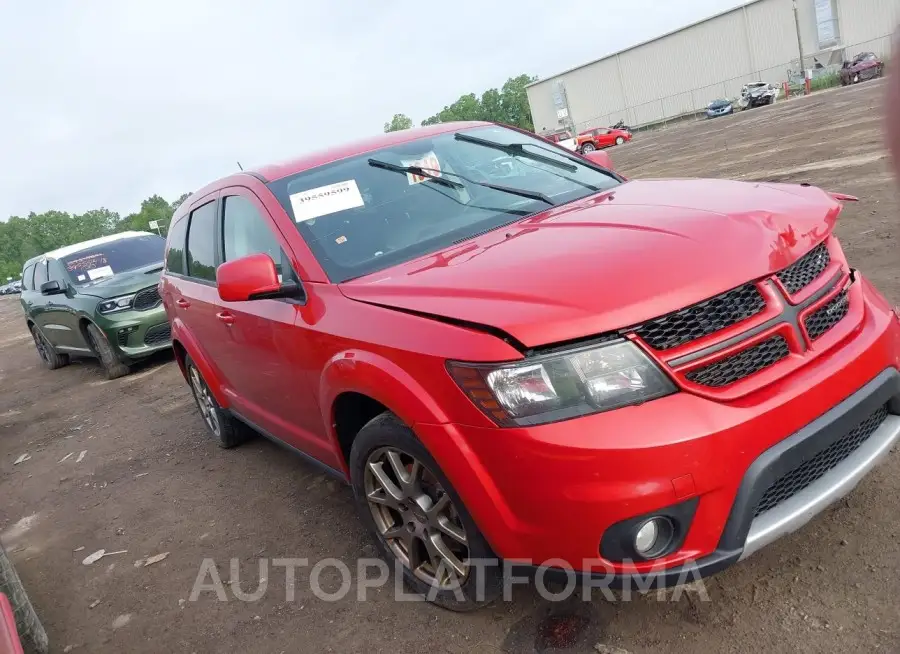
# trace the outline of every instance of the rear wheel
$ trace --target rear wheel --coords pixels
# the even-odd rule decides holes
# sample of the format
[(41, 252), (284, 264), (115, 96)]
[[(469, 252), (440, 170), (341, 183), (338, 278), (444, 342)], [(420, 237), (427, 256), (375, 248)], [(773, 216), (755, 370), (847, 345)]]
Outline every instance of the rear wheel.
[(596, 148), (593, 144), (589, 142), (584, 144), (581, 147), (582, 153), (585, 154), (592, 152), (596, 150)]
[(130, 374), (130, 367), (119, 360), (102, 331), (92, 323), (88, 323), (86, 330), (88, 338), (93, 350), (99, 359), (108, 379), (113, 380)]
[(223, 448), (232, 448), (246, 441), (250, 433), (249, 428), (241, 423), (220, 406), (191, 358), (186, 355), (185, 360), (185, 367), (189, 383), (194, 397), (201, 415), (207, 428), (215, 438), (218, 445)]
[(351, 481), (360, 518), (373, 535), (384, 557), (402, 566), (404, 581), (415, 591), (441, 607), (456, 611), (471, 611), (487, 605), (497, 597), (502, 589), (502, 568), (455, 491), (429, 452), (408, 427), (393, 414), (386, 411), (363, 427), (354, 441), (350, 458)]
[(45, 337), (36, 325), (31, 325), (30, 329), (37, 351), (42, 362), (48, 369), (53, 370), (66, 366), (70, 360), (68, 354), (64, 354), (58, 353)]

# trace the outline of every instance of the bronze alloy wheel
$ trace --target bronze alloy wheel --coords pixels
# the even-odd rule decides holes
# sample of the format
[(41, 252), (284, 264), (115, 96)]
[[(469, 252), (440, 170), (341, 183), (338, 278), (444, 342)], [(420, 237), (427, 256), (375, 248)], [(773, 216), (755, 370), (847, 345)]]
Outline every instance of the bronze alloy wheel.
[(219, 421), (216, 403), (208, 387), (201, 378), (196, 367), (190, 365), (190, 381), (199, 409), (204, 420), (209, 428), (215, 436), (221, 437), (221, 426)]
[(381, 447), (371, 453), (366, 462), (364, 477), (364, 487), (368, 505), (380, 536), (394, 555), (422, 581), (437, 588), (450, 588), (464, 583), (469, 572), (469, 546), (465, 529), (449, 494), (444, 491), (435, 475), (415, 457), (394, 447)]

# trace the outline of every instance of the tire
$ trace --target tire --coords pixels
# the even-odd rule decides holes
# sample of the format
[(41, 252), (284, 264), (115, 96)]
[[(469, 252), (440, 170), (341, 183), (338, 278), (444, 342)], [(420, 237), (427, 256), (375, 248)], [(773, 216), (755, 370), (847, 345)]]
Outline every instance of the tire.
[(205, 425), (220, 447), (224, 449), (230, 449), (248, 440), (251, 433), (250, 428), (239, 421), (221, 407), (210, 390), (202, 375), (190, 357), (185, 355), (185, 367), (189, 385)]
[(621, 145), (625, 142), (624, 138), (620, 136), (616, 138), (616, 145), (622, 146)]
[(93, 323), (89, 323), (86, 328), (89, 342), (104, 369), (107, 379), (112, 380), (128, 375), (131, 372), (129, 366), (119, 360), (117, 356), (111, 347), (104, 333)]
[(584, 143), (581, 148), (582, 154), (587, 154), (596, 150), (596, 147), (592, 144), (594, 143)]
[[(373, 537), (382, 556), (391, 564), (400, 563), (403, 569), (403, 578), (409, 588), (440, 607), (457, 612), (473, 611), (488, 605), (502, 592), (502, 572), (501, 565), (455, 491), (435, 460), (410, 429), (392, 413), (386, 412), (373, 419), (361, 429), (354, 441), (350, 456), (350, 476), (359, 517)], [(488, 565), (475, 567), (466, 563), (474, 559), (490, 560)], [(460, 565), (464, 568), (463, 580), (449, 571)], [(386, 477), (392, 485), (392, 494), (385, 490), (389, 487), (379, 481)], [(394, 465), (390, 454), (396, 454), (399, 465)], [(374, 503), (368, 499), (376, 496), (383, 499)], [(396, 470), (408, 476), (404, 480)], [(413, 561), (418, 562), (413, 573)]]
[(39, 356), (45, 367), (50, 370), (55, 370), (69, 364), (70, 360), (69, 355), (57, 352), (36, 325), (31, 325), (29, 328)]

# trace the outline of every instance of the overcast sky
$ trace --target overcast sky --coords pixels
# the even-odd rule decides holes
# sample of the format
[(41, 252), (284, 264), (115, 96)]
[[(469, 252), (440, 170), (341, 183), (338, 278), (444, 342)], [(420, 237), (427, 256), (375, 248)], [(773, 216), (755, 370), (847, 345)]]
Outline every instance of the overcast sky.
[(156, 192), (170, 200), (235, 170), (237, 159), (246, 167), (287, 158), (379, 131), (395, 112), (407, 113), (417, 124), (463, 94), (500, 86), (509, 77), (528, 72), (544, 77), (743, 3), (739, 0), (567, 0), (461, 0), (440, 3), (404, 0), (45, 0), (41, 2), (0, 2), (0, 219), (53, 209), (78, 213), (101, 205), (124, 214), (137, 210), (141, 200)]

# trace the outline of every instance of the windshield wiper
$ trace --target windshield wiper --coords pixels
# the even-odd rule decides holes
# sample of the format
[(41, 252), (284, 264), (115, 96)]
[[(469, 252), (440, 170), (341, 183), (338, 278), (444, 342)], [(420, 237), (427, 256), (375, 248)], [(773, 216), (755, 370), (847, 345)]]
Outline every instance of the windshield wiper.
[(369, 165), (404, 174), (408, 173), (425, 177), (432, 181), (446, 185), (452, 188), (461, 189), (465, 188), (463, 184), (445, 179), (445, 176), (452, 176), (463, 180), (471, 184), (514, 195), (543, 202), (551, 206), (555, 206), (554, 201), (541, 192), (477, 181), (459, 174), (430, 168), (424, 168), (416, 166), (400, 166), (375, 159), (368, 159)]
[[(557, 159), (529, 152), (524, 149), (524, 145), (530, 145), (538, 148), (545, 149), (549, 152), (554, 152), (537, 144), (525, 143), (519, 143), (503, 144), (458, 132), (453, 135), (456, 140), (462, 141), (498, 150), (503, 152), (510, 156), (518, 156), (527, 158), (571, 172), (576, 172), (579, 168), (574, 165), (562, 162)], [(558, 156), (566, 156), (562, 152)]]
[(431, 181), (457, 190), (465, 188), (462, 184), (428, 172), (430, 169), (426, 169), (416, 166), (401, 166), (375, 159), (370, 158), (367, 163), (371, 166), (395, 172), (406, 174), (411, 174), (427, 178)]

